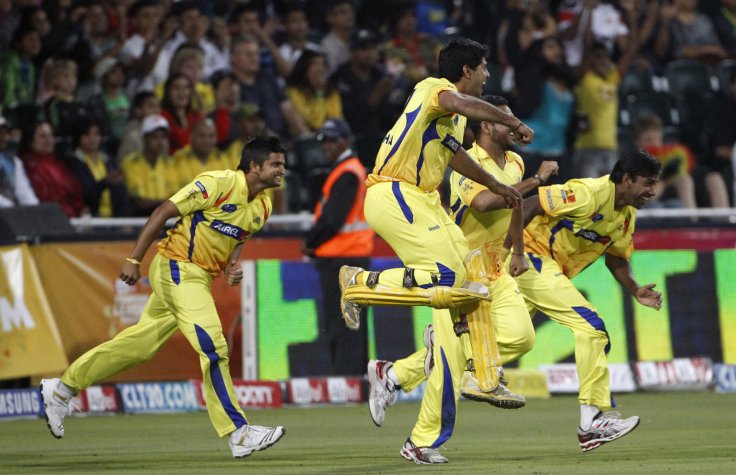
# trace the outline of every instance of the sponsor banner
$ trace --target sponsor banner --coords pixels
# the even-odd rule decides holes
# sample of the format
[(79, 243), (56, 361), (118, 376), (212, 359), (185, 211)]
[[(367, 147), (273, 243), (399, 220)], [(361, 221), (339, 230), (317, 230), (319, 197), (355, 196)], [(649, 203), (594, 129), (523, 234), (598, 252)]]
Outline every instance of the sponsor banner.
[(116, 390), (113, 385), (104, 385), (100, 386), (92, 386), (80, 392), (73, 400), (80, 409), (81, 412), (97, 414), (112, 413), (116, 413), (121, 411), (121, 406), (118, 400)]
[(325, 403), (329, 402), (329, 393), (327, 380), (319, 378), (295, 378), (288, 381), (288, 386), (289, 402), (299, 405)]
[(24, 417), (38, 417), (43, 415), (43, 406), (41, 394), (38, 388), (28, 388), (24, 389), (0, 390), (0, 420), (4, 419)]
[(199, 410), (200, 406), (196, 386), (188, 382), (143, 383), (127, 384), (118, 384), (117, 388), (120, 394), (123, 411), (127, 413), (151, 413), (174, 412), (187, 412)]
[[(575, 363), (561, 363), (563, 364), (545, 365), (540, 366), (540, 370), (544, 372), (546, 376), (548, 389), (550, 393), (577, 393), (579, 389), (579, 382)], [(611, 382), (611, 392), (617, 393), (626, 392), (632, 392), (636, 390), (636, 386), (633, 374), (629, 365), (621, 363), (612, 363), (608, 365)]]
[(337, 377), (327, 378), (328, 398), (330, 403), (357, 403), (362, 401), (362, 380), (359, 378)]
[(715, 367), (716, 392), (723, 393), (736, 393), (736, 365), (716, 364)]
[[(63, 371), (68, 364), (62, 345), (62, 341), (48, 301), (39, 272), (29, 251), (29, 246), (25, 245), (0, 247), (0, 380), (42, 374), (53, 374)], [(81, 294), (72, 292), (69, 297), (82, 301)]]
[[(279, 382), (265, 381), (253, 381), (233, 380), (233, 385), (238, 403), (241, 408), (279, 408), (283, 407), (283, 401), (281, 384)], [(206, 401), (204, 396), (203, 383), (201, 380), (192, 380), (192, 384), (197, 388), (197, 394), (199, 403), (202, 408), (206, 408)]]
[(699, 390), (706, 389), (710, 386), (714, 379), (713, 369), (711, 360), (707, 358), (679, 358), (670, 361), (652, 362), (637, 362), (633, 365), (639, 387), (643, 390)]
[(412, 402), (421, 401), (424, 395), (426, 387), (426, 382), (423, 382), (418, 386), (411, 391), (407, 393), (403, 391), (398, 391), (398, 402)]

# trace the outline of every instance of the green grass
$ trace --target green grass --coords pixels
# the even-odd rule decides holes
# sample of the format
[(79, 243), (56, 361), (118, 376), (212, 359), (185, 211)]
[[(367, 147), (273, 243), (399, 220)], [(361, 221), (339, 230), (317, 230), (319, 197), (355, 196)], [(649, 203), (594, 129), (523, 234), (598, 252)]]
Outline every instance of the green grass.
[(240, 460), (233, 460), (226, 441), (217, 438), (205, 413), (74, 418), (66, 419), (66, 438), (57, 441), (51, 437), (42, 419), (0, 422), (0, 473), (194, 473), (301, 474), (409, 473), (427, 472), (438, 473), (635, 473), (736, 473), (736, 396), (707, 393), (624, 394), (617, 399), (625, 415), (638, 414), (643, 418), (640, 427), (630, 435), (585, 454), (580, 452), (575, 435), (578, 418), (577, 401), (572, 397), (558, 397), (548, 400), (531, 400), (527, 408), (516, 411), (505, 411), (469, 401), (462, 401), (453, 437), (442, 451), (450, 460), (450, 465), (418, 466), (404, 460), (398, 453), (414, 423), (419, 407), (416, 403), (397, 404), (389, 409), (384, 427), (376, 429), (370, 420), (367, 405), (249, 411), (251, 423), (262, 425), (285, 425), (286, 437), (271, 449)]

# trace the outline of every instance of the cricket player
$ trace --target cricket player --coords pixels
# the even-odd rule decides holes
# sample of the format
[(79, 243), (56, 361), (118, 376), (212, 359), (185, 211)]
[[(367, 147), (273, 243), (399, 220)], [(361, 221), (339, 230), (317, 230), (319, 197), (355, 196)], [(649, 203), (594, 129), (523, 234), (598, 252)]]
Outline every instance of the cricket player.
[[(402, 456), (419, 464), (448, 462), (437, 449), (449, 439), (453, 431), (458, 399), (461, 393), (467, 397), (505, 408), (518, 408), (525, 404), (524, 398), (509, 391), (502, 385), (491, 393), (480, 391), (474, 372), (464, 373), (466, 359), (473, 357), (467, 338), (459, 338), (453, 330), (452, 321), (448, 310), (434, 309), (433, 324), (425, 330), (425, 343), (429, 350), (423, 349), (404, 359), (395, 362), (371, 361), (367, 369), (371, 386), (369, 406), (375, 425), (382, 425), (386, 408), (396, 400), (395, 392), (399, 387), (408, 392), (429, 377), (417, 424), (401, 452)], [(522, 225), (521, 212), (507, 208), (502, 198), (454, 171), (451, 177), (451, 217), (463, 232), (472, 250), (486, 246), (488, 285), (493, 300), (480, 302), (492, 316), (495, 337), (502, 364), (517, 359), (531, 349), (534, 343), (534, 330), (527, 308), (512, 276), (522, 272), (529, 267), (523, 256)], [(469, 121), (468, 127), (473, 131), (476, 141), (468, 153), (483, 169), (490, 173), (500, 182), (513, 187), (523, 194), (531, 192), (559, 171), (557, 162), (545, 161), (533, 177), (523, 181), (525, 167), (522, 158), (511, 150), (515, 139), (507, 126), (481, 121)], [(483, 100), (510, 114), (508, 102), (500, 96), (484, 96)], [(511, 274), (505, 269), (505, 257), (511, 251), (503, 245), (508, 233), (516, 236), (510, 261)], [(436, 364), (440, 371), (431, 371)]]
[(228, 436), (233, 456), (240, 459), (275, 444), (285, 434), (284, 427), (268, 428), (249, 424), (235, 396), (228, 365), (228, 350), (211, 292), (212, 280), (223, 272), (229, 285), (237, 285), (243, 278), (238, 262), (244, 242), (263, 227), (271, 212), (271, 203), (264, 190), (279, 186), (285, 173), (285, 150), (278, 138), (257, 137), (245, 145), (238, 169), (200, 173), (194, 180), (156, 208), (139, 235), (132, 252), (122, 267), (119, 278), (131, 286), (140, 279), (140, 263), (169, 218), (180, 216), (179, 220), (158, 245), (158, 252), (150, 265), (150, 282), (153, 291), (146, 304), (138, 323), (124, 330), (111, 340), (90, 350), (75, 361), (60, 378), (42, 380), (41, 389), (48, 426), (53, 436), (59, 438), (64, 436), (63, 422), (71, 399), (78, 391), (115, 374), (152, 358), (178, 328), (199, 355), (204, 384), (204, 393), (211, 422), (220, 437)]

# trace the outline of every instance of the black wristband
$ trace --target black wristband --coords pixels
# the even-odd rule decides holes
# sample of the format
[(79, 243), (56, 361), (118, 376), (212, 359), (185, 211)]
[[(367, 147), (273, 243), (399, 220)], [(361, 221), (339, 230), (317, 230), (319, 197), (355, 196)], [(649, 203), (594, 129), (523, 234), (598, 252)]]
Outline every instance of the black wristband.
[(537, 174), (536, 174), (532, 177), (535, 179), (539, 182), (539, 185), (542, 185), (546, 182)]

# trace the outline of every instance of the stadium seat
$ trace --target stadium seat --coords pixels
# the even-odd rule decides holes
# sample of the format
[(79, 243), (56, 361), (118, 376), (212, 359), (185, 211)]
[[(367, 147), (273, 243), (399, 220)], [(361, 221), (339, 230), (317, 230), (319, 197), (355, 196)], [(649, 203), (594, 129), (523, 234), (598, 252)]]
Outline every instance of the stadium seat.
[(375, 133), (355, 134), (353, 142), (353, 147), (355, 152), (358, 156), (365, 167), (369, 169), (372, 169), (375, 163), (375, 159), (378, 151), (385, 136), (385, 132), (379, 132)]
[(679, 117), (673, 113), (670, 97), (666, 93), (658, 92), (642, 92), (630, 95), (626, 97), (624, 107), (627, 113), (628, 119), (630, 124), (635, 123), (637, 119), (645, 115), (655, 115), (659, 117), (665, 126), (676, 125), (679, 121)]
[(700, 63), (689, 60), (677, 60), (667, 64), (665, 74), (670, 94), (681, 95), (689, 91), (708, 92), (713, 92), (710, 72), (706, 66)]
[(639, 68), (629, 70), (622, 78), (619, 87), (619, 97), (623, 99), (629, 95), (641, 92), (654, 92), (654, 86), (652, 71), (648, 68)]
[(730, 96), (732, 95), (730, 88), (731, 78), (736, 68), (736, 60), (732, 59), (727, 59), (718, 64), (716, 68), (716, 75), (718, 79), (720, 93)]
[(298, 213), (303, 210), (307, 210), (306, 203), (306, 194), (299, 174), (291, 170), (287, 170), (284, 178), (286, 182), (285, 186), (287, 199), (288, 208), (290, 213)]
[(295, 156), (295, 162), (293, 165), (294, 168), (305, 173), (314, 168), (325, 166), (326, 162), (321, 144), (316, 138), (303, 138), (294, 140), (292, 146)]

